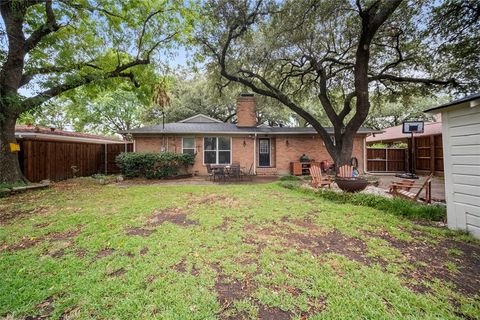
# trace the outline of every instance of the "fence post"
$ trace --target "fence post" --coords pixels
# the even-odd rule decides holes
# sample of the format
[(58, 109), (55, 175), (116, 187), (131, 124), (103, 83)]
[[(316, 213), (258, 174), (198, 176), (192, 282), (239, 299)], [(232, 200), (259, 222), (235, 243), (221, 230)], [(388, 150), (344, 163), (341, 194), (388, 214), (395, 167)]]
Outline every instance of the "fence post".
[(106, 142), (105, 145), (105, 157), (104, 155), (105, 161), (105, 175), (107, 175), (108, 158), (108, 150)]

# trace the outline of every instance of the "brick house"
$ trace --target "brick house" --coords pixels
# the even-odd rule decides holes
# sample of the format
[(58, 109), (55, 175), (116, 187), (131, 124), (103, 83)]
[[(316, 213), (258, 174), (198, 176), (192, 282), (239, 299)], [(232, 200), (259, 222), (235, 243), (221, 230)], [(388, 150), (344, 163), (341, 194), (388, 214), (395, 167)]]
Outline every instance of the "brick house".
[[(193, 153), (197, 155), (193, 170), (201, 175), (207, 174), (206, 164), (229, 164), (235, 162), (248, 169), (254, 163), (253, 169), (259, 175), (282, 175), (291, 173), (291, 162), (299, 162), (300, 157), (305, 154), (313, 161), (319, 162), (325, 160), (333, 162), (321, 139), (314, 129), (310, 127), (272, 127), (264, 125), (257, 126), (255, 97), (251, 94), (241, 94), (237, 100), (237, 124), (225, 123), (219, 120), (200, 114), (178, 122), (133, 129), (127, 132), (132, 135), (134, 143), (134, 152), (158, 152), (167, 151), (179, 153)], [(361, 128), (358, 132), (354, 142), (354, 148), (352, 156), (357, 158), (360, 172), (364, 172), (366, 136), (374, 132), (370, 129)], [(326, 129), (333, 134), (333, 128)]]

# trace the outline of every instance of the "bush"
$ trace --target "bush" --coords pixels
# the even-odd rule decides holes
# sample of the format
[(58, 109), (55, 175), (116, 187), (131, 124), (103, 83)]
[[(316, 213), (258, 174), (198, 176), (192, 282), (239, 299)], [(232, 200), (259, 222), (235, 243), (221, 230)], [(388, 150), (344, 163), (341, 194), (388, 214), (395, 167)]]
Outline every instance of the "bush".
[(285, 175), (287, 176), (283, 176), (278, 180), (283, 181), (296, 181), (300, 180), (300, 178), (296, 176), (290, 175)]
[(129, 153), (122, 153), (116, 157), (116, 163), (126, 177), (145, 177), (149, 179), (161, 179), (177, 175), (181, 169), (185, 170), (194, 163), (195, 156), (190, 154), (179, 154), (170, 152), (156, 153), (148, 153), (133, 152)]
[(400, 198), (394, 198), (392, 199), (372, 194), (358, 193), (336, 192), (331, 190), (325, 189), (314, 190), (302, 188), (299, 183), (289, 182), (280, 182), (280, 185), (288, 189), (296, 190), (306, 194), (312, 194), (331, 201), (339, 203), (348, 203), (356, 205), (366, 206), (370, 207), (397, 215), (403, 216), (415, 219), (420, 219), (436, 221), (444, 221), (446, 218), (446, 208), (439, 205), (427, 205), (416, 203)]

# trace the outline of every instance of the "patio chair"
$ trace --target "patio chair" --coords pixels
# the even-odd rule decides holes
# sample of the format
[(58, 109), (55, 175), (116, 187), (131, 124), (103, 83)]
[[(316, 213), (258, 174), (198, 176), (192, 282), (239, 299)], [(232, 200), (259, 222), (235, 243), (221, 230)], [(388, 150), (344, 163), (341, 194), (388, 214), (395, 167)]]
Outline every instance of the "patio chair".
[(239, 180), (242, 178), (241, 172), (240, 165), (239, 163), (235, 163), (231, 165), (228, 172), (228, 178), (231, 178)]
[[(392, 182), (389, 189), (389, 193), (395, 197), (399, 197), (410, 200), (416, 202), (419, 200), (423, 200), (427, 203), (431, 203), (431, 182), (433, 177), (433, 173), (426, 177), (423, 183), (419, 184), (415, 184), (414, 181), (409, 181), (406, 183), (402, 181), (400, 182)], [(420, 198), (420, 194), (425, 188), (425, 198), (423, 199)], [(410, 191), (412, 188), (419, 189), (416, 193)]]
[(330, 189), (333, 182), (332, 178), (328, 176), (322, 176), (321, 170), (319, 166), (315, 165), (312, 165), (309, 169), (312, 180), (310, 184), (311, 184), (312, 187), (316, 188), (326, 186), (328, 186)]
[(254, 164), (252, 163), (248, 171), (242, 170), (241, 170), (240, 174), (244, 177), (248, 177), (251, 181), (253, 180), (253, 176), (255, 176), (255, 174), (253, 170), (254, 168)]
[(351, 178), (353, 177), (353, 173), (354, 167), (350, 165), (342, 165), (344, 166), (339, 167), (337, 176), (343, 178)]
[(221, 180), (225, 181), (226, 180), (226, 176), (225, 169), (224, 167), (220, 167), (212, 169), (213, 177), (213, 181), (217, 180)]
[(210, 180), (214, 177), (214, 170), (212, 168), (211, 164), (206, 164), (207, 174), (208, 174), (207, 179)]

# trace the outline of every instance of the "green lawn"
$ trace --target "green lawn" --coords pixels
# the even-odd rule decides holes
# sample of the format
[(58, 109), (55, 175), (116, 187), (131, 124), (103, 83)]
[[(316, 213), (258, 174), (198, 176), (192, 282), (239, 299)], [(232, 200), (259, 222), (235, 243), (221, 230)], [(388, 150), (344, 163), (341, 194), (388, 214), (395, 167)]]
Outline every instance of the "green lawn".
[(467, 235), (419, 223), (370, 208), (332, 202), (284, 188), (276, 184), (201, 186), (121, 185), (99, 185), (86, 178), (57, 184), (51, 189), (0, 199), (0, 316), (15, 319), (30, 316), (75, 319), (99, 318), (110, 319), (213, 319), (217, 318), (310, 319), (368, 318), (429, 319), (480, 318), (480, 245)]

